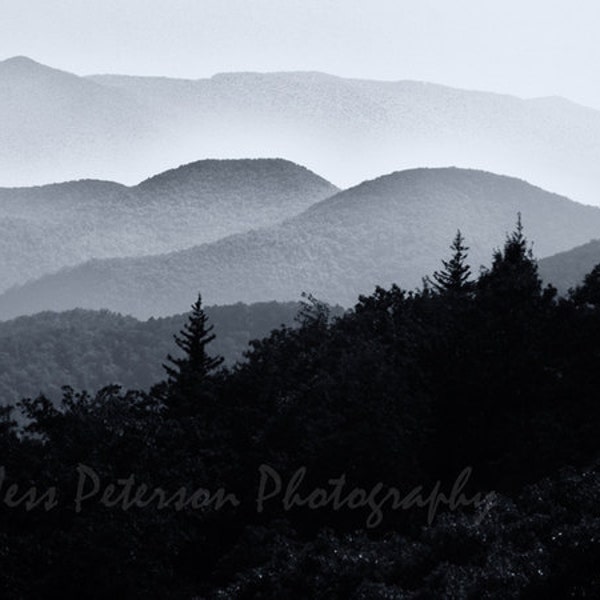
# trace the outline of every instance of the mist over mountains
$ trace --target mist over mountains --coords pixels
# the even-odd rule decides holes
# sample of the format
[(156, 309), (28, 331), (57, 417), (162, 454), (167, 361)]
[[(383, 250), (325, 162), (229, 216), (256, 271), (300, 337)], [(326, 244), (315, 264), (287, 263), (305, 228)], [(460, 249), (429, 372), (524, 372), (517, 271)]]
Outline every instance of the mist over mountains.
[(86, 180), (29, 188), (0, 189), (0, 291), (41, 275), (94, 258), (134, 256), (172, 251), (216, 240), (231, 234), (277, 223), (301, 212), (314, 203), (338, 191), (336, 187), (304, 168), (284, 160), (262, 160), (199, 161), (154, 176), (133, 187), (110, 182)]
[(0, 185), (13, 186), (90, 177), (132, 183), (150, 172), (159, 172), (174, 164), (191, 162), (203, 157), (247, 157), (280, 156), (305, 165), (337, 184), (345, 187), (387, 172), (414, 167), (453, 165), (513, 175), (585, 203), (600, 204), (600, 175), (596, 167), (600, 151), (600, 112), (557, 98), (525, 100), (510, 96), (454, 89), (438, 85), (410, 81), (390, 82), (351, 80), (313, 72), (283, 73), (230, 73), (199, 80), (104, 75), (81, 77), (48, 68), (21, 56), (0, 63)]
[(420, 285), (422, 277), (438, 268), (458, 227), (462, 230), (470, 247), (470, 262), (476, 274), (480, 265), (489, 264), (493, 248), (501, 246), (507, 233), (513, 230), (519, 211), (522, 215), (528, 239), (533, 240), (535, 254), (541, 258), (594, 239), (600, 230), (600, 208), (585, 206), (513, 178), (478, 171), (455, 169), (420, 169), (394, 173), (338, 193), (278, 225), (257, 229), (179, 251), (155, 256), (93, 260), (45, 277), (0, 295), (0, 319), (46, 310), (65, 310), (73, 308), (106, 308), (138, 317), (163, 316), (184, 311), (198, 289), (210, 304), (275, 300), (297, 300), (303, 290), (333, 304), (352, 305), (359, 293), (369, 293), (375, 286), (396, 283), (407, 289)]
[[(199, 288), (210, 304), (297, 299), (303, 290), (330, 302), (352, 305), (357, 295), (394, 282), (411, 289), (438, 267), (457, 228), (466, 235), (474, 270), (489, 262), (492, 248), (500, 245), (520, 211), (538, 258), (564, 252), (600, 236), (600, 211), (543, 190), (562, 191), (571, 199), (600, 204), (600, 174), (595, 166), (600, 152), (600, 113), (556, 97), (530, 100), (409, 81), (389, 82), (350, 80), (314, 72), (278, 73), (228, 73), (201, 80), (101, 75), (82, 77), (47, 67), (22, 56), (0, 62), (0, 184), (87, 177), (79, 180), (35, 187), (0, 187), (0, 319), (49, 309), (106, 308), (143, 318), (183, 312)], [(344, 185), (378, 175), (343, 192), (314, 172), (285, 159), (196, 160), (206, 156), (280, 156), (297, 161)], [(127, 181), (190, 159), (194, 161), (129, 186), (95, 177)], [(582, 267), (560, 275), (550, 258), (544, 276), (576, 283)], [(471, 168), (437, 168), (450, 163)], [(397, 170), (414, 164), (431, 168)], [(517, 175), (542, 188), (508, 176)]]

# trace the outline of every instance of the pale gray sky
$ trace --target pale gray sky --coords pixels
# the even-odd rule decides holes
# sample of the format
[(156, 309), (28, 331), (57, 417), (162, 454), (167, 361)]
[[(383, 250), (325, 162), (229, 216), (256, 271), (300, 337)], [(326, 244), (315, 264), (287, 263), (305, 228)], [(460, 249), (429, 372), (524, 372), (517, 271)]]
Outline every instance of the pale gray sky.
[(26, 54), (37, 61), (80, 74), (107, 72), (195, 78), (208, 77), (217, 72), (253, 70), (258, 71), (317, 70), (344, 76), (389, 80), (408, 79), (425, 80), (460, 87), (510, 93), (525, 97), (559, 95), (600, 109), (600, 81), (599, 0), (0, 0), (0, 59)]

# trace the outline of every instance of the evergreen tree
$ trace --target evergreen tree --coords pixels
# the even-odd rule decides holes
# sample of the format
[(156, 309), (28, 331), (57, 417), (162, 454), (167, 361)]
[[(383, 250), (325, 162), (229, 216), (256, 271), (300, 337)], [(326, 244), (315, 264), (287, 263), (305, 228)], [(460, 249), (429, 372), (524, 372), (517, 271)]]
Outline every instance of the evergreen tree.
[(450, 260), (442, 260), (443, 268), (441, 271), (436, 271), (433, 276), (434, 281), (433, 284), (435, 290), (440, 293), (447, 292), (462, 292), (467, 291), (473, 286), (469, 280), (471, 275), (471, 270), (469, 266), (466, 262), (469, 248), (464, 245), (464, 238), (459, 230), (458, 230), (451, 246), (453, 254)]
[(519, 212), (515, 231), (508, 235), (502, 250), (497, 250), (494, 254), (491, 268), (481, 275), (478, 282), (478, 295), (483, 299), (493, 300), (493, 302), (498, 308), (503, 307), (510, 310), (545, 297), (550, 300), (555, 294), (554, 288), (549, 288), (545, 294), (542, 288), (542, 281), (538, 273), (538, 267), (531, 248), (524, 235), (521, 214)]
[(206, 346), (215, 339), (212, 325), (207, 325), (207, 317), (202, 307), (201, 294), (192, 306), (192, 311), (183, 329), (174, 338), (177, 345), (184, 353), (182, 357), (175, 358), (169, 354), (166, 359), (170, 364), (162, 364), (168, 376), (167, 385), (167, 394), (172, 404), (192, 401), (194, 396), (203, 391), (204, 384), (210, 376), (223, 362), (223, 358), (219, 356), (212, 357), (207, 353)]

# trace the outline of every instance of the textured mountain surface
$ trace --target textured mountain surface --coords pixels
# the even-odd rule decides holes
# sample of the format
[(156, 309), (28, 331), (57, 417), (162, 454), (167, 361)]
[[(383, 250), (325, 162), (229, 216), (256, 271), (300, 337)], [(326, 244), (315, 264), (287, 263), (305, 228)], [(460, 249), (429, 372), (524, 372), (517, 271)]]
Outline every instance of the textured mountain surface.
[(559, 292), (564, 293), (583, 282), (584, 278), (596, 265), (600, 264), (600, 239), (596, 239), (587, 243), (576, 247), (570, 250), (547, 257), (539, 261), (539, 270), (540, 274), (545, 281), (551, 283), (558, 288)]
[(312, 204), (336, 193), (338, 189), (307, 169), (283, 160), (202, 160), (162, 173), (133, 187), (107, 182), (86, 180), (31, 188), (0, 189), (0, 290), (93, 258), (135, 256), (168, 252), (219, 239), (225, 236), (276, 223), (301, 212)]
[(468, 91), (413, 81), (385, 82), (344, 79), (319, 73), (228, 73), (200, 80), (113, 76), (79, 77), (40, 65), (22, 57), (0, 63), (0, 185), (27, 185), (87, 177), (133, 183), (149, 172), (159, 172), (173, 164), (186, 163), (204, 157), (224, 158), (278, 156), (303, 164), (344, 188), (384, 172), (423, 166), (455, 166), (481, 169), (515, 176), (586, 203), (600, 204), (600, 173), (596, 167), (600, 156), (600, 113), (556, 97), (526, 100), (506, 95)]
[(449, 254), (448, 245), (459, 227), (470, 245), (470, 261), (474, 271), (490, 260), (493, 249), (502, 245), (521, 211), (527, 237), (534, 242), (534, 253), (542, 258), (600, 236), (600, 209), (582, 205), (512, 178), (477, 171), (456, 169), (421, 169), (391, 174), (336, 194), (279, 225), (247, 232), (177, 252), (140, 258), (96, 260), (50, 275), (0, 296), (0, 319), (47, 309), (104, 308), (141, 317), (166, 315), (184, 311), (189, 298), (199, 289), (207, 302), (217, 304), (274, 300), (297, 300), (303, 290), (329, 302), (351, 305), (359, 293), (369, 292), (378, 284), (386, 286), (395, 282), (408, 289), (420, 284), (423, 276), (431, 274)]

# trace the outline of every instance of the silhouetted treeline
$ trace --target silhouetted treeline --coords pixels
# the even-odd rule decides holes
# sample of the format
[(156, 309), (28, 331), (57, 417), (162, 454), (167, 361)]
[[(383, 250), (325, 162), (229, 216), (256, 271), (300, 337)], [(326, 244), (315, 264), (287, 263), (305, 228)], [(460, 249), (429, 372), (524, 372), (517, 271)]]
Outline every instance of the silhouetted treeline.
[[(177, 340), (183, 354), (167, 361), (166, 377), (147, 393), (108, 387), (94, 396), (67, 390), (60, 408), (42, 396), (20, 403), (30, 425), (22, 432), (4, 415), (1, 442), (5, 477), (0, 497), (2, 585), (4, 597), (77, 597), (330, 599), (425, 598), (596, 597), (600, 594), (600, 523), (597, 516), (600, 414), (600, 267), (596, 268), (581, 287), (560, 299), (552, 287), (543, 287), (520, 223), (493, 257), (492, 266), (475, 276), (468, 264), (468, 243), (457, 233), (450, 256), (420, 290), (378, 289), (342, 316), (332, 317), (328, 307), (308, 297), (295, 327), (284, 326), (251, 345), (245, 362), (225, 370), (211, 351), (211, 328), (199, 298)], [(286, 507), (282, 501), (287, 484), (295, 478), (297, 491), (305, 499), (316, 488), (330, 489), (344, 474), (346, 490), (396, 487), (408, 494), (419, 486), (425, 498), (437, 484), (447, 495), (460, 473), (470, 475), (462, 490), (466, 498), (484, 498), (451, 511), (443, 502), (429, 520), (427, 503), (400, 511), (383, 508), (382, 521), (368, 528), (369, 507)], [(168, 490), (208, 488), (213, 494), (203, 507), (123, 507), (122, 489), (131, 474), (138, 484)], [(56, 505), (48, 511), (9, 507), (6, 490), (16, 481), (22, 492), (35, 484), (39, 494), (54, 485), (59, 492)], [(258, 511), (260, 473), (267, 472), (270, 496)], [(76, 505), (78, 487), (90, 496)], [(281, 494), (275, 488), (275, 474), (282, 479)], [(214, 493), (223, 490), (220, 505)]]

